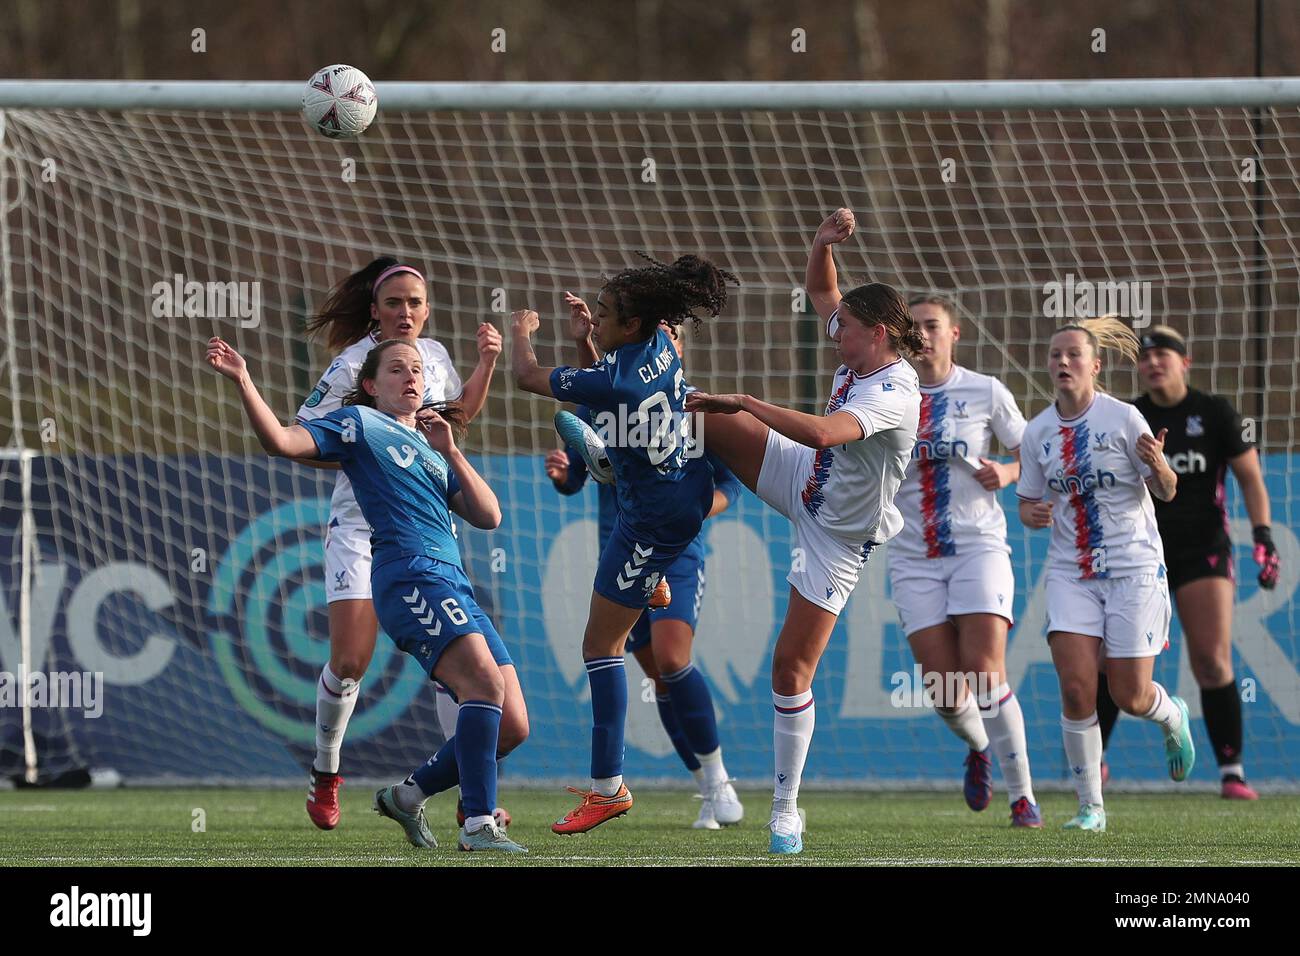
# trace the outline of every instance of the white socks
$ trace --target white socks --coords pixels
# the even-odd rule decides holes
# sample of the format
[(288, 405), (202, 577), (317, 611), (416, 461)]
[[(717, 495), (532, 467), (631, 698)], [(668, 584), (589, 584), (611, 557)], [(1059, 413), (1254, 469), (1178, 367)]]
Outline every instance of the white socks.
[(1023, 715), (1018, 700), (1007, 684), (1003, 683), (985, 698), (978, 699), (978, 705), (989, 740), (998, 759), (1010, 802), (1025, 798), (1031, 803), (1036, 803), (1032, 789)]
[(1100, 764), (1102, 756), (1102, 737), (1096, 712), (1081, 720), (1072, 720), (1062, 715), (1061, 722), (1064, 746), (1069, 764), (1070, 775), (1074, 783), (1080, 806), (1087, 804), (1102, 805)]
[(967, 693), (960, 705), (950, 709), (936, 706), (936, 710), (950, 729), (974, 751), (984, 751), (989, 745), (989, 739), (982, 722), (972, 694)]
[(772, 693), (775, 712), (774, 727), (775, 777), (774, 784), (774, 810), (781, 812), (794, 812), (802, 775), (815, 725), (815, 707), (812, 692), (808, 690), (800, 694), (788, 696)]
[(1155, 701), (1152, 707), (1143, 717), (1160, 725), (1166, 735), (1173, 734), (1180, 729), (1182, 718), (1181, 711), (1162, 686), (1158, 682), (1152, 681), (1156, 694)]
[(339, 773), (341, 746), (348, 722), (356, 706), (359, 682), (351, 679), (342, 680), (333, 674), (327, 662), (317, 683), (316, 724), (316, 742), (317, 752), (314, 764), (316, 770), (328, 773)]
[(697, 754), (696, 758), (700, 761), (702, 777), (700, 784), (703, 792), (727, 782), (728, 778), (726, 770), (722, 760), (722, 751), (720, 746), (710, 754)]
[(623, 784), (623, 775), (618, 775), (610, 778), (592, 778), (592, 790), (599, 795), (607, 797), (613, 797), (618, 793)]
[(702, 797), (707, 793), (706, 779), (705, 772), (702, 766), (691, 772), (697, 786), (698, 791)]

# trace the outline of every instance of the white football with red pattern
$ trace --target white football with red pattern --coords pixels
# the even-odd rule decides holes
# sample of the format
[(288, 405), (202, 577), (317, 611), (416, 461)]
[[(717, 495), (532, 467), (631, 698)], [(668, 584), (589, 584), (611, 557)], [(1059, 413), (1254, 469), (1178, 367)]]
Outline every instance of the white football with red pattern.
[(318, 70), (307, 83), (302, 100), (303, 117), (309, 125), (325, 136), (338, 139), (353, 138), (361, 134), (372, 122), (376, 113), (378, 100), (373, 84), (363, 72), (349, 65), (335, 64)]

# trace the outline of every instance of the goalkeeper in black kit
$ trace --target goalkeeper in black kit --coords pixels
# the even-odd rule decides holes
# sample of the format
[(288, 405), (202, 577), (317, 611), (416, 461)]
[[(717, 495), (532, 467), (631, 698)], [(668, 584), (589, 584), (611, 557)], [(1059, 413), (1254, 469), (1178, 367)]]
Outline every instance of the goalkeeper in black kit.
[[(1142, 335), (1138, 370), (1144, 394), (1133, 401), (1156, 433), (1167, 430), (1164, 452), (1178, 479), (1178, 493), (1171, 502), (1154, 502), (1172, 592), (1186, 642), (1192, 672), (1200, 688), (1203, 714), (1221, 776), (1222, 796), (1227, 799), (1256, 800), (1259, 795), (1245, 782), (1241, 701), (1233, 674), (1231, 639), (1234, 592), (1232, 547), (1224, 505), (1226, 472), (1231, 469), (1238, 482), (1253, 529), (1254, 558), (1259, 566), (1258, 583), (1267, 590), (1277, 586), (1280, 562), (1271, 535), (1268, 499), (1256, 450), (1245, 440), (1241, 418), (1226, 399), (1187, 387), (1186, 375), (1191, 363), (1184, 338), (1169, 326), (1156, 326)], [(1098, 713), (1105, 744), (1119, 715), (1102, 674), (1098, 688)]]

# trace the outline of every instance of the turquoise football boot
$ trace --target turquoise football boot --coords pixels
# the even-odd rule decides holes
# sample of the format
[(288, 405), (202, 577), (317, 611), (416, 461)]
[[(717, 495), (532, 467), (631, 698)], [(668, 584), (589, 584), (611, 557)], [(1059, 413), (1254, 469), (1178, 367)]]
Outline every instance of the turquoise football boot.
[(1188, 709), (1184, 700), (1176, 696), (1171, 696), (1171, 701), (1177, 705), (1181, 713), (1181, 723), (1177, 732), (1165, 736), (1165, 750), (1170, 776), (1174, 781), (1182, 781), (1186, 779), (1194, 766), (1195, 758), (1195, 750), (1192, 738)]
[(1085, 804), (1080, 806), (1077, 815), (1063, 825), (1063, 829), (1075, 829), (1098, 832), (1104, 832), (1106, 828), (1106, 815), (1103, 806), (1098, 804)]
[(796, 813), (782, 813), (773, 815), (769, 823), (770, 837), (769, 852), (773, 854), (797, 854), (802, 852), (803, 848), (802, 834), (803, 822), (800, 815)]
[(554, 425), (562, 441), (580, 455), (593, 479), (602, 484), (612, 484), (614, 480), (614, 473), (605, 443), (594, 429), (571, 412), (561, 411), (554, 416)]

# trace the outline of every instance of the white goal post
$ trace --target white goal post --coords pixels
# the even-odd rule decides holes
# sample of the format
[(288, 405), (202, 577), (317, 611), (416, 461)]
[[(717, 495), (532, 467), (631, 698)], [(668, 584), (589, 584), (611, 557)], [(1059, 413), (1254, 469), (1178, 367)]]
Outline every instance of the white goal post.
[[(715, 392), (741, 389), (814, 412), (835, 364), (801, 289), (809, 241), (824, 215), (843, 204), (858, 212), (859, 233), (836, 251), (843, 284), (879, 279), (910, 293), (941, 292), (954, 299), (963, 325), (958, 362), (1003, 379), (1028, 416), (1044, 408), (1051, 388), (1041, 370), (1047, 336), (1070, 315), (1117, 305), (1135, 325), (1176, 324), (1191, 343), (1194, 385), (1227, 396), (1245, 417), (1263, 456), (1283, 574), (1276, 592), (1258, 591), (1243, 547), (1234, 634), (1252, 781), (1277, 788), (1300, 786), (1300, 543), (1300, 404), (1300, 78), (862, 83), (377, 83), (379, 117), (358, 140), (325, 140), (300, 120), (301, 82), (0, 81), (0, 447), (0, 547), (16, 557), (0, 574), (0, 672), (101, 675), (102, 715), (84, 700), (0, 707), (0, 776), (44, 777), (74, 766), (114, 766), (129, 779), (295, 779), (311, 758), (315, 678), (327, 656), (321, 538), (332, 475), (262, 457), (230, 392), (200, 362), (210, 334), (235, 341), (272, 406), (291, 417), (331, 358), (302, 328), (334, 283), (383, 252), (419, 264), (430, 278), (430, 334), (445, 342), (463, 378), (476, 366), (475, 327), (526, 306), (543, 313), (538, 355), (545, 365), (567, 362), (559, 297), (566, 288), (593, 297), (602, 277), (650, 255), (705, 254), (742, 280), (723, 315), (690, 335), (685, 367), (692, 382)], [(517, 392), (502, 361), (469, 444), (506, 510), (501, 530), (463, 535), (467, 571), (519, 663), (533, 718), (532, 738), (505, 765), (515, 780), (554, 781), (584, 770), (588, 705), (578, 650), (595, 551), (595, 495), (559, 498), (541, 472), (554, 404)], [(818, 741), (809, 781), (858, 786), (948, 785), (961, 755), (938, 719), (902, 694), (913, 668), (887, 595), (883, 555), (868, 565), (818, 675)], [(784, 609), (791, 543), (785, 521), (749, 497), (707, 526), (708, 572), (694, 657), (714, 692), (729, 769), (749, 781), (771, 772), (766, 664)], [(416, 764), (438, 739), (433, 704), (416, 670), (381, 638), (343, 752), (347, 773), (385, 777)], [(1007, 507), (1018, 592), (1008, 668), (1025, 710), (1036, 778), (1061, 781), (1058, 686), (1040, 635), (1046, 610), (1040, 580), (1045, 540), (1026, 531)], [(632, 667), (627, 760), (637, 779), (686, 780)], [(1137, 729), (1121, 723), (1112, 760), (1117, 784), (1161, 785)], [(1178, 630), (1158, 675), (1198, 706)], [(1120, 397), (1136, 393), (1132, 369), (1109, 368), (1104, 383)], [(1235, 540), (1250, 541), (1239, 500), (1229, 498)]]

